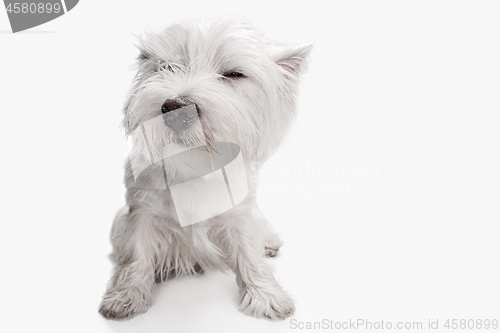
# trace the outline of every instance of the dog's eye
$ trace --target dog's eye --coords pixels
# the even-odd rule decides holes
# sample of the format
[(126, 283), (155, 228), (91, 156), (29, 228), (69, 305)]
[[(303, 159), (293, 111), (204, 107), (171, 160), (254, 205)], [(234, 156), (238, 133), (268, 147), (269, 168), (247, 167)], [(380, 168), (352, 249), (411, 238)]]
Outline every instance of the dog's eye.
[(229, 72), (227, 72), (223, 74), (224, 77), (231, 78), (241, 78), (245, 77), (245, 75), (239, 72), (233, 71)]
[(150, 55), (144, 52), (141, 52), (139, 56), (138, 57), (139, 60), (144, 61), (148, 60), (152, 57)]
[(169, 64), (165, 63), (167, 62), (162, 62), (158, 61), (158, 67), (157, 72), (167, 70), (171, 72), (171, 73), (175, 73), (175, 70), (173, 66)]

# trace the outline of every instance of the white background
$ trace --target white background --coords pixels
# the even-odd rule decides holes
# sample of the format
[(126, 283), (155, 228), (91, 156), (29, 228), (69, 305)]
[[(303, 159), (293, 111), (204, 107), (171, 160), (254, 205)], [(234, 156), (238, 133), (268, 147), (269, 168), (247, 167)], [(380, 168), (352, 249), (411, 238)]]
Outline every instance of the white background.
[[(23, 33), (11, 34), (6, 12), (0, 10), (1, 158), (1, 309), (0, 332), (293, 332), (293, 322), (364, 320), (375, 322), (421, 321), (438, 320), (441, 327), (447, 319), (500, 319), (500, 218), (499, 99), (500, 77), (500, 3), (493, 1), (249, 1), (243, 4), (232, 1), (82, 1), (67, 15)], [(268, 163), (262, 179), (260, 206), (287, 242), (276, 258), (268, 260), (275, 266), (277, 276), (296, 301), (297, 312), (291, 319), (275, 322), (245, 316), (237, 311), (237, 288), (233, 276), (214, 272), (199, 278), (180, 278), (157, 286), (154, 305), (147, 313), (127, 322), (106, 321), (96, 312), (111, 272), (109, 232), (115, 211), (123, 204), (122, 164), (129, 151), (120, 128), (121, 107), (133, 75), (129, 68), (137, 53), (133, 44), (145, 26), (164, 27), (183, 18), (213, 17), (224, 14), (243, 15), (275, 41), (295, 43), (316, 40), (309, 71), (302, 81), (299, 116), (285, 144)], [(370, 168), (371, 174), (358, 173)]]

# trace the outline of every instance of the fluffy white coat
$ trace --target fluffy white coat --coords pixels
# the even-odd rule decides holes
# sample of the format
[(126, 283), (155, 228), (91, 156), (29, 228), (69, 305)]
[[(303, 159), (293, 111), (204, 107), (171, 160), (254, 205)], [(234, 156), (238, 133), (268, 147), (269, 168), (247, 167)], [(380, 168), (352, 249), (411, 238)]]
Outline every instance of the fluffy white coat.
[[(265, 257), (274, 255), (283, 243), (259, 210), (255, 200), (259, 167), (279, 146), (295, 115), (299, 80), (313, 44), (287, 45), (272, 42), (242, 19), (225, 17), (215, 20), (197, 22), (186, 21), (159, 32), (147, 32), (139, 41), (140, 56), (137, 61), (137, 75), (125, 104), (123, 126), (128, 134), (132, 133), (140, 124), (161, 114), (161, 107), (166, 99), (179, 99), (196, 104), (204, 133), (183, 133), (179, 139), (188, 146), (203, 140), (210, 142), (233, 142), (240, 146), (246, 165), (249, 195), (240, 205), (214, 218), (182, 228), (172, 216), (172, 201), (164, 191), (136, 187), (129, 160), (125, 167), (125, 177), (127, 205), (119, 211), (112, 228), (111, 239), (116, 267), (100, 306), (100, 313), (106, 317), (118, 319), (145, 312), (151, 305), (155, 282), (162, 281), (173, 274), (196, 274), (205, 269), (233, 270), (240, 290), (240, 311), (249, 315), (274, 319), (287, 317), (295, 311), (293, 301), (275, 279)], [(173, 138), (167, 127), (157, 129), (152, 145), (154, 151)], [(233, 72), (242, 73), (237, 78), (226, 74)], [(150, 182), (164, 182), (151, 176)], [(182, 166), (169, 166), (182, 172)]]

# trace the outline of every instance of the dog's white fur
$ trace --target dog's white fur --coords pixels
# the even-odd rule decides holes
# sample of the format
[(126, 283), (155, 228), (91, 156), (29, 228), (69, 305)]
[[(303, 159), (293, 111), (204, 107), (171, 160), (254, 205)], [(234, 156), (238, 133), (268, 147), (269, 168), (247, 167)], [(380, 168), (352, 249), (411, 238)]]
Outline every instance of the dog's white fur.
[[(161, 32), (148, 32), (140, 41), (141, 54), (138, 60), (138, 73), (125, 106), (123, 125), (128, 135), (145, 121), (160, 115), (161, 106), (166, 99), (178, 98), (195, 103), (198, 107), (204, 138), (190, 132), (179, 139), (188, 146), (204, 139), (210, 142), (233, 142), (240, 146), (246, 165), (249, 195), (242, 203), (229, 211), (206, 221), (182, 228), (172, 216), (172, 203), (163, 191), (135, 187), (130, 162), (125, 165), (125, 176), (127, 205), (118, 212), (111, 231), (111, 239), (116, 269), (101, 303), (100, 312), (104, 317), (119, 319), (145, 312), (152, 303), (152, 294), (155, 281), (161, 281), (173, 274), (196, 274), (205, 269), (230, 269), (235, 272), (240, 292), (240, 309), (244, 314), (283, 319), (295, 311), (293, 301), (277, 282), (264, 256), (275, 255), (282, 242), (257, 206), (255, 198), (259, 166), (272, 154), (282, 141), (295, 113), (299, 79), (313, 44), (291, 45), (278, 44), (269, 40), (242, 19), (231, 17), (208, 21), (186, 21), (168, 28)], [(154, 133), (153, 148), (162, 146), (171, 134), (166, 126)], [(240, 72), (246, 77), (224, 77), (227, 72)], [(148, 179), (153, 183), (164, 179)]]

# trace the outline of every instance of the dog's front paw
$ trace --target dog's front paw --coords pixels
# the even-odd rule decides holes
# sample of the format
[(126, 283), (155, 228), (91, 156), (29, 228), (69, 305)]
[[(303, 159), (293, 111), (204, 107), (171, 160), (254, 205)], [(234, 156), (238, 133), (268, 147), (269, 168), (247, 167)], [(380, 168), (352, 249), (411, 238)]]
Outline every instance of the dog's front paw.
[(266, 317), (272, 319), (284, 319), (292, 314), (295, 310), (294, 304), (292, 298), (287, 294), (278, 288), (274, 291), (265, 293), (247, 287), (241, 300), (241, 303), (239, 308), (244, 314), (256, 317)]
[(134, 315), (144, 313), (151, 305), (152, 301), (151, 296), (143, 294), (133, 288), (128, 289), (114, 290), (108, 290), (104, 296), (99, 309), (99, 313), (108, 319), (131, 319)]
[(265, 247), (265, 256), (268, 257), (272, 257), (276, 256), (276, 255), (279, 250), (279, 248), (275, 248)]

